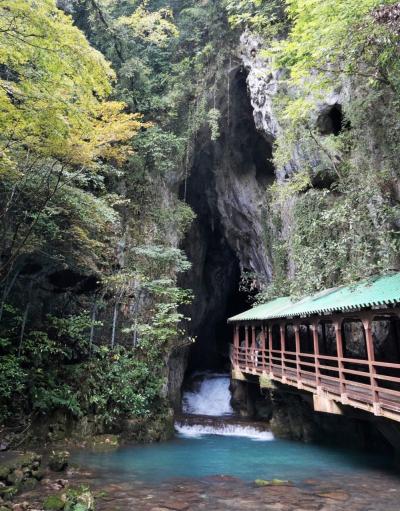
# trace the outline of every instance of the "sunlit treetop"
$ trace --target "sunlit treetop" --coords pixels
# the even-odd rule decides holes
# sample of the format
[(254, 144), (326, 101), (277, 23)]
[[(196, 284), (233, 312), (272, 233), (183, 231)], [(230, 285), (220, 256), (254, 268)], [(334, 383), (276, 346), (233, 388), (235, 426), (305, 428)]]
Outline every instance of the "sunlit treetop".
[(289, 36), (284, 40), (275, 43), (274, 49), (278, 57), (279, 64), (291, 70), (291, 78), (296, 81), (303, 80), (313, 71), (324, 73), (340, 71), (350, 74), (359, 72), (360, 59), (366, 63), (373, 64), (377, 72), (377, 79), (382, 66), (387, 64), (391, 54), (397, 46), (392, 38), (397, 37), (393, 32), (389, 33), (385, 26), (376, 22), (374, 11), (384, 5), (391, 5), (397, 3), (393, 0), (285, 0), (287, 13), (290, 23)]
[(74, 26), (70, 17), (56, 7), (55, 0), (6, 0), (0, 4), (0, 149), (1, 153), (0, 168), (4, 171), (10, 164), (12, 151), (28, 150), (40, 155), (54, 157), (73, 164), (89, 164), (94, 158), (103, 157), (121, 159), (121, 149), (115, 143), (128, 141), (141, 126), (140, 117), (123, 113), (124, 103), (106, 101), (112, 90), (114, 73), (102, 55), (90, 46), (82, 32)]
[(131, 32), (132, 36), (139, 38), (146, 42), (154, 44), (157, 46), (165, 46), (170, 41), (171, 37), (178, 37), (178, 31), (173, 22), (173, 14), (171, 9), (163, 8), (156, 11), (150, 11), (147, 9), (148, 1), (144, 1), (141, 5), (140, 4), (130, 16), (121, 16), (116, 20), (115, 25), (121, 27), (125, 27)]

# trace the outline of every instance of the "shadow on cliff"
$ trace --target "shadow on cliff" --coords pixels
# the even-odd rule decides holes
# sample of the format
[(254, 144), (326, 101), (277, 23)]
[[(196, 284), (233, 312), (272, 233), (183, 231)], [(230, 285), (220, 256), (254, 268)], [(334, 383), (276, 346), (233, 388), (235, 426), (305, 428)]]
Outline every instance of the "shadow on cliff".
[[(271, 162), (272, 146), (255, 128), (251, 103), (248, 95), (245, 70), (240, 67), (231, 71), (229, 96), (225, 90), (217, 99), (217, 105), (221, 113), (220, 134), (218, 140), (212, 141), (207, 126), (202, 129), (197, 138), (192, 169), (186, 184), (186, 200), (196, 214), (196, 218), (182, 246), (192, 264), (192, 269), (179, 284), (193, 290), (195, 298), (192, 304), (185, 312), (191, 319), (188, 333), (198, 339), (190, 350), (187, 369), (189, 373), (199, 370), (228, 371), (230, 366), (229, 349), (232, 334), (226, 323), (227, 318), (250, 307), (251, 297), (239, 288), (243, 272), (262, 275), (268, 280), (270, 276), (270, 265), (267, 248), (263, 245), (262, 227), (263, 197), (266, 186), (274, 179), (274, 170)], [(180, 192), (183, 199), (184, 184)]]

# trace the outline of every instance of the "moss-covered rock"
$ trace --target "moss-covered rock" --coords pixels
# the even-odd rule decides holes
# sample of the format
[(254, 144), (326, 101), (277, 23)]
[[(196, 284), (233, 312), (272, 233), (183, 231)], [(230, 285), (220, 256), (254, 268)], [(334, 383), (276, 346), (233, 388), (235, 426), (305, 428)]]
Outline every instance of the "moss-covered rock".
[(273, 382), (271, 378), (266, 374), (264, 374), (259, 377), (259, 382), (261, 390), (262, 389), (274, 389), (275, 387)]
[[(92, 494), (89, 490), (88, 490), (79, 495), (78, 497), (77, 506), (79, 506), (82, 510), (83, 511), (90, 511), (94, 510), (94, 498)], [(79, 510), (75, 507), (74, 511), (78, 511)]]
[[(0, 465), (0, 480), (5, 481), (11, 477), (11, 483), (16, 482), (13, 480), (23, 477), (24, 474), (29, 474), (33, 470), (37, 470), (41, 463), (41, 457), (39, 454), (32, 452), (27, 452), (22, 454), (18, 454), (10, 460)], [(16, 471), (16, 474), (10, 474)]]
[(100, 452), (113, 450), (119, 447), (120, 443), (119, 435), (104, 434), (106, 435), (97, 435), (93, 437), (87, 442), (87, 446), (92, 449), (96, 451), (100, 451)]
[(31, 491), (37, 486), (38, 482), (38, 480), (33, 477), (30, 477), (21, 482), (21, 483), (19, 486), (19, 490), (22, 492), (26, 492)]
[(51, 495), (44, 500), (43, 505), (43, 509), (46, 511), (60, 511), (64, 509), (65, 507), (65, 503), (61, 498), (61, 497), (55, 495)]
[(70, 489), (62, 496), (66, 503), (63, 511), (94, 511), (95, 507), (95, 501), (94, 497), (92, 493), (88, 487), (82, 486), (83, 487)]
[(18, 492), (18, 487), (14, 486), (7, 486), (0, 488), (0, 497), (2, 497), (5, 501), (12, 500), (12, 499)]
[(0, 465), (0, 481), (5, 481), (12, 470), (12, 468), (7, 464), (2, 464), (4, 465)]
[(45, 470), (41, 467), (40, 466), (37, 470), (33, 470), (32, 473), (32, 477), (39, 481), (42, 480), (45, 474)]
[(65, 470), (67, 468), (70, 454), (66, 451), (53, 451), (50, 456), (48, 464), (51, 470), (58, 472)]
[(18, 461), (19, 466), (24, 467), (36, 467), (40, 465), (42, 458), (42, 456), (34, 452), (27, 452), (23, 454), (22, 454), (17, 461)]
[(33, 490), (36, 486), (39, 478), (43, 477), (40, 465), (41, 463), (41, 456), (36, 453), (30, 452), (21, 454), (17, 454), (11, 459), (4, 463), (0, 467), (0, 496), (3, 500), (8, 501), (12, 500), (14, 496), (19, 493)]
[(131, 441), (144, 442), (164, 441), (173, 437), (174, 433), (174, 414), (172, 409), (165, 409), (164, 411), (150, 418), (131, 418), (124, 421), (122, 435), (125, 440)]
[(22, 469), (18, 468), (9, 473), (7, 477), (7, 482), (11, 484), (12, 485), (17, 485), (23, 481), (24, 477), (24, 472)]

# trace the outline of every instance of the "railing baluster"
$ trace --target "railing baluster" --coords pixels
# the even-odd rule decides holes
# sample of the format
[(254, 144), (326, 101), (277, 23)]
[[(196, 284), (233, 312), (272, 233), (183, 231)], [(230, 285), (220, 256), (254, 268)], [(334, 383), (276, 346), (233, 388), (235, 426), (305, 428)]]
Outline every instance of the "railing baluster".
[(239, 338), (239, 325), (237, 325), (235, 326), (234, 335), (234, 348), (233, 359), (235, 364), (238, 365), (239, 360), (238, 358)]
[(248, 325), (245, 325), (245, 366), (247, 371), (249, 366), (248, 353), (249, 342), (248, 329), (249, 331)]
[(262, 359), (262, 372), (264, 372), (266, 368), (265, 346), (266, 342), (265, 335), (265, 325), (262, 325), (261, 330), (261, 341)]
[(300, 388), (302, 384), (301, 376), (300, 359), (300, 336), (299, 325), (295, 323), (294, 327), (295, 337), (296, 357), (296, 372), (297, 384)]
[(336, 337), (337, 353), (338, 357), (338, 365), (339, 379), (340, 391), (341, 397), (343, 404), (347, 404), (348, 400), (347, 395), (346, 380), (346, 376), (343, 370), (344, 368), (344, 361), (343, 363), (344, 356), (343, 349), (342, 326), (343, 319), (339, 318), (334, 320), (334, 325)]
[(282, 323), (279, 325), (280, 331), (280, 336), (281, 356), (282, 371), (281, 375), (283, 383), (287, 382), (286, 381), (286, 369), (285, 356), (286, 358), (285, 349), (285, 325), (286, 324)]
[(311, 325), (313, 336), (314, 358), (315, 365), (315, 369), (316, 387), (318, 391), (321, 389), (321, 377), (320, 368), (319, 349), (318, 326), (318, 321), (314, 321)]
[(268, 338), (269, 344), (269, 368), (270, 376), (273, 377), (273, 356), (272, 352), (273, 346), (272, 329), (272, 325), (270, 325), (268, 331), (269, 329), (269, 340)]
[(375, 361), (375, 357), (373, 341), (372, 332), (372, 320), (371, 316), (364, 315), (362, 320), (365, 332), (368, 359), (369, 371), (371, 390), (373, 402), (373, 410), (375, 415), (381, 415), (381, 410), (379, 396), (379, 388), (377, 385), (377, 381), (375, 377), (376, 372)]

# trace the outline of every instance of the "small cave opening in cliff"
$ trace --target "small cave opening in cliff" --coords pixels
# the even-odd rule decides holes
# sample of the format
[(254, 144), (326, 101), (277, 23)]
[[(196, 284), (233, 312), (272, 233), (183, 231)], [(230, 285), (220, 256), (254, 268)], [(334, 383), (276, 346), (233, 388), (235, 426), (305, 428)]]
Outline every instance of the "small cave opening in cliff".
[(62, 293), (73, 288), (77, 294), (88, 294), (94, 292), (99, 286), (98, 278), (94, 275), (85, 276), (70, 269), (65, 269), (56, 271), (48, 275), (47, 278), (48, 282), (53, 286), (53, 292), (58, 293)]
[(323, 135), (332, 135), (338, 136), (342, 132), (343, 128), (347, 127), (344, 118), (343, 112), (342, 105), (336, 103), (330, 107), (322, 113), (320, 115), (317, 121), (317, 125), (322, 136)]

